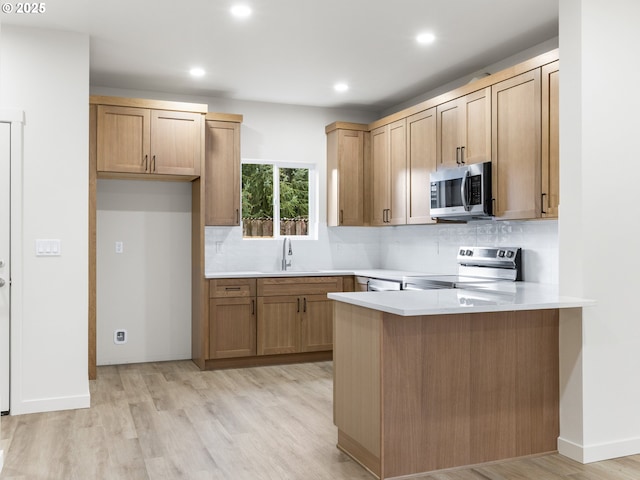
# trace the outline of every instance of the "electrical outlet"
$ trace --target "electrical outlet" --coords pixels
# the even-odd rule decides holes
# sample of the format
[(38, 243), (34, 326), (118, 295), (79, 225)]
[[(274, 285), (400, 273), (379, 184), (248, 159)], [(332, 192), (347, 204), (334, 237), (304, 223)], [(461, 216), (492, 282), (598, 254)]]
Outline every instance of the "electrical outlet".
[(123, 252), (123, 242), (121, 241), (116, 241), (115, 244), (115, 253), (118, 254), (122, 254)]
[(120, 345), (118, 344), (123, 344), (127, 343), (128, 337), (127, 331), (123, 329), (118, 329), (114, 331), (114, 343)]

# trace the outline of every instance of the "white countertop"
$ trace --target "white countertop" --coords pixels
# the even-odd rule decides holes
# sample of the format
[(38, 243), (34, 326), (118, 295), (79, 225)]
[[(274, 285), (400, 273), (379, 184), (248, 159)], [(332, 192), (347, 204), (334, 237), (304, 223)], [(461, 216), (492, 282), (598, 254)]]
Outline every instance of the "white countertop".
[(367, 277), (401, 281), (404, 276), (421, 275), (425, 273), (417, 272), (378, 269), (367, 269), (317, 270), (295, 270), (262, 272), (260, 271), (242, 271), (220, 272), (206, 272), (205, 279), (228, 278), (254, 278), (277, 277), (300, 276), (338, 276), (353, 275)]
[(595, 301), (591, 300), (558, 295), (558, 286), (526, 282), (507, 282), (498, 289), (492, 290), (442, 289), (419, 291), (410, 290), (396, 291), (333, 293), (327, 294), (330, 299), (397, 315), (404, 316), (433, 315), (525, 310), (535, 310), (565, 308), (584, 307), (595, 305)]
[(354, 270), (308, 270), (304, 271), (290, 270), (285, 271), (272, 271), (268, 272), (254, 271), (243, 271), (221, 272), (208, 272), (204, 275), (206, 279), (230, 278), (255, 278), (278, 277), (312, 276), (337, 276), (354, 275)]

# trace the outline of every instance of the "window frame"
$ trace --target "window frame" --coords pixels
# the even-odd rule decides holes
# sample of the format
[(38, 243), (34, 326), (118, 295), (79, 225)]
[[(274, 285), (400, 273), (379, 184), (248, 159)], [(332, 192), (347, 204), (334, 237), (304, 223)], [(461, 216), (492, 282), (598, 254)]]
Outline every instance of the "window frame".
[[(242, 236), (242, 240), (253, 241), (267, 241), (280, 240), (284, 238), (289, 238), (293, 240), (312, 241), (318, 240), (318, 211), (319, 207), (318, 188), (318, 169), (316, 163), (311, 163), (295, 162), (263, 159), (241, 158), (241, 178), (242, 176), (242, 165), (247, 164), (273, 165), (273, 221), (274, 225), (272, 237), (248, 237)], [(299, 168), (308, 170), (308, 191), (309, 203), (308, 208), (309, 214), (307, 235), (280, 235), (280, 168)], [(241, 187), (241, 212), (242, 210), (242, 185)]]

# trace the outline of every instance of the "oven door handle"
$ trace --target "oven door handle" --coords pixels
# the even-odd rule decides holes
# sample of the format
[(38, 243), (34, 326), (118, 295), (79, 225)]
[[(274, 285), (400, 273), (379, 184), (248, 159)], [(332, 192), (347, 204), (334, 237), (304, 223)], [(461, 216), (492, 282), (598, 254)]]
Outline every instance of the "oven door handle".
[(467, 196), (467, 180), (469, 176), (470, 175), (468, 169), (463, 176), (463, 177), (461, 185), (461, 193), (462, 205), (465, 211), (469, 211), (470, 210), (470, 206), (468, 205)]

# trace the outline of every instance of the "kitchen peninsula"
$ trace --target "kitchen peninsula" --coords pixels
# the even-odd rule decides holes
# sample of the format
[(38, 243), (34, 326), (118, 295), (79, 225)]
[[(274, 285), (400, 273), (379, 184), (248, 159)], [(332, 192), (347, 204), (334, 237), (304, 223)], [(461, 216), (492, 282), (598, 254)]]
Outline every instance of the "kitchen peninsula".
[(334, 303), (334, 421), (338, 429), (338, 447), (381, 479), (557, 450), (559, 430), (559, 356), (558, 345), (559, 311), (564, 308), (580, 308), (594, 304), (588, 300), (559, 296), (554, 287), (516, 281), (505, 289), (496, 291), (455, 289), (329, 294)]

